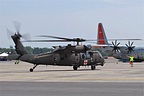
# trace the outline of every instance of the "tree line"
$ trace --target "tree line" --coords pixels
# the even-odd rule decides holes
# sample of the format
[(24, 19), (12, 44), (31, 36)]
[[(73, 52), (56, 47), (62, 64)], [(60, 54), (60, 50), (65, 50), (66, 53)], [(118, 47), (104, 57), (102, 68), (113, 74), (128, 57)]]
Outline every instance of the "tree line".
[[(43, 48), (35, 47), (33, 48), (29, 46), (26, 46), (25, 49), (26, 49), (28, 53), (33, 54), (38, 54), (52, 51), (54, 49), (50, 48)], [(10, 48), (0, 48), (0, 53), (5, 53), (3, 52), (8, 53), (16, 54), (16, 51), (15, 50), (11, 45)]]
[[(45, 48), (47, 47), (43, 48), (36, 47), (32, 48), (31, 46), (26, 46), (25, 49), (26, 49), (28, 53), (33, 54), (37, 54), (49, 52), (53, 50), (52, 48)], [(5, 52), (6, 53), (16, 54), (16, 51), (15, 50), (11, 45), (10, 48), (0, 48), (0, 54)], [(96, 49), (93, 51), (98, 51), (104, 56), (112, 56), (112, 54), (110, 54), (103, 52), (104, 51), (100, 49)]]

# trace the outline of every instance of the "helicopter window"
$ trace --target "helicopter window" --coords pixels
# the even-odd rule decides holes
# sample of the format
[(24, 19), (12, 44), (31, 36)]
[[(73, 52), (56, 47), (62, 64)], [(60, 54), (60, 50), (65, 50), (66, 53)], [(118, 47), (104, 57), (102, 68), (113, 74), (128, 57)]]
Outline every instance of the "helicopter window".
[(97, 52), (101, 58), (103, 57), (101, 53), (99, 52)]
[(82, 54), (82, 59), (85, 59), (85, 54)]
[(87, 57), (85, 58), (90, 59), (90, 55), (87, 51), (86, 56)]
[(88, 52), (90, 55), (91, 58), (93, 55), (93, 53), (91, 52)]

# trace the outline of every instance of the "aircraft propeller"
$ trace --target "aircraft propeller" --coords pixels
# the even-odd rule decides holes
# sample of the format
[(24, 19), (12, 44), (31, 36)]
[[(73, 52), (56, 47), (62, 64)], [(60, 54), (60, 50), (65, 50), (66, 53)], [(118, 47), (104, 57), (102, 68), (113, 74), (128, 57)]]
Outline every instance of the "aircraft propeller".
[(136, 47), (134, 46), (133, 45), (134, 42), (132, 42), (128, 41), (128, 44), (124, 44), (127, 46), (128, 53), (134, 52), (134, 50), (132, 50)]
[(120, 43), (121, 42), (117, 43), (117, 40), (115, 40), (115, 44), (113, 41), (112, 44), (114, 46), (110, 46), (113, 48), (112, 51), (113, 53), (113, 50), (116, 54), (117, 50), (118, 52), (120, 48), (118, 46)]

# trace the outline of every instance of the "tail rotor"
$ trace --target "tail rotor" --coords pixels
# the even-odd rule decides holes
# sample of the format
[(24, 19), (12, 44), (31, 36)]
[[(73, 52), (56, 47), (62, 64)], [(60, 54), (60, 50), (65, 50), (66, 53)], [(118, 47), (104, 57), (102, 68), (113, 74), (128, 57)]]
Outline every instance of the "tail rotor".
[(14, 26), (16, 30), (17, 34), (21, 34), (18, 32), (20, 32), (21, 24), (20, 22), (14, 21), (13, 22)]
[(20, 33), (21, 23), (16, 21), (13, 21), (13, 22), (16, 32), (14, 32), (10, 30), (6, 27), (7, 31), (7, 35), (9, 39), (11, 36), (17, 36), (15, 37), (21, 38), (21, 37), (26, 40), (28, 40), (30, 37), (29, 33), (23, 34), (23, 35)]

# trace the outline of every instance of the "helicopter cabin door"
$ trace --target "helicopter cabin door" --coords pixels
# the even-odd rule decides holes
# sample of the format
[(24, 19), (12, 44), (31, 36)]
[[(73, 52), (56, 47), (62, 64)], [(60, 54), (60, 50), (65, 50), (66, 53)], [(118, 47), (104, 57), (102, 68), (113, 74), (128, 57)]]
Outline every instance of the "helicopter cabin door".
[(76, 65), (80, 65), (80, 54), (78, 53), (74, 53), (73, 56), (73, 63)]

